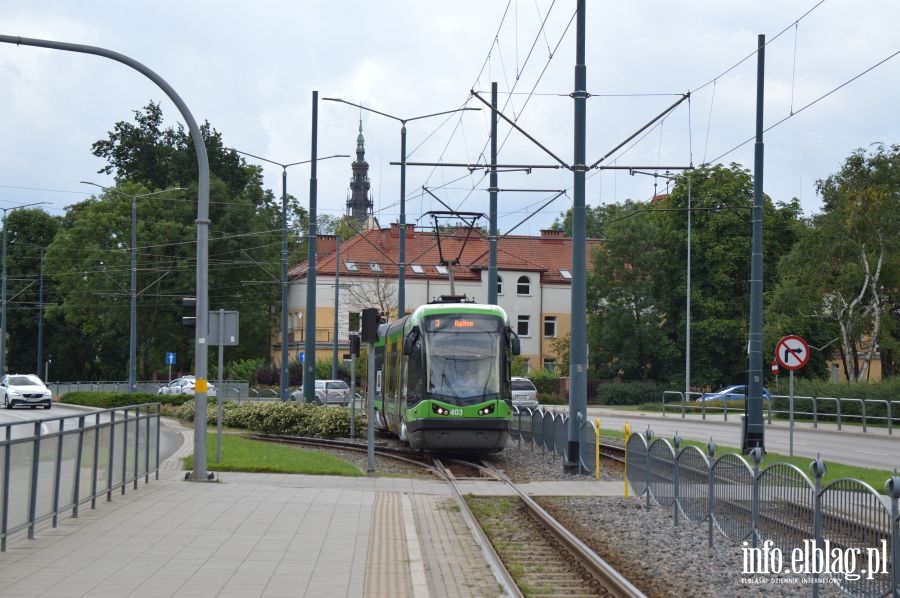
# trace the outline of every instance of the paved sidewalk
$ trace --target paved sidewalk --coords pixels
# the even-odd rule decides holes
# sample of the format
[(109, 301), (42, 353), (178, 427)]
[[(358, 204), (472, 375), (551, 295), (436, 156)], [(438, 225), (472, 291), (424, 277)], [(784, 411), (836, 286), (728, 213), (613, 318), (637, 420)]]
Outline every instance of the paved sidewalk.
[[(403, 598), (499, 596), (501, 591), (444, 484), (432, 480), (268, 474), (220, 473), (218, 483), (186, 482), (177, 457), (192, 449), (191, 431), (182, 430), (184, 443), (179, 453), (162, 465), (160, 478), (98, 503), (97, 509), (81, 508), (79, 519), (62, 518), (57, 528), (40, 527), (34, 539), (12, 537), (6, 553), (0, 553), (0, 593), (4, 598), (215, 597), (219, 598), (286, 597), (380, 597)], [(532, 483), (534, 494), (622, 494), (623, 484), (591, 482)], [(494, 482), (463, 482), (463, 493), (500, 494), (502, 486)]]

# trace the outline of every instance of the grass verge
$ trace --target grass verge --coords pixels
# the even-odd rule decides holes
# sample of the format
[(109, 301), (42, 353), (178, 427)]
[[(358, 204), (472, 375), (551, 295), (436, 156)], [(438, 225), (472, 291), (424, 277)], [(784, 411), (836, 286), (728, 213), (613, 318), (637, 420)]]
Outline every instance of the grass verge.
[[(232, 434), (222, 434), (222, 463), (216, 463), (216, 433), (208, 433), (206, 445), (208, 470), (262, 473), (281, 473), (323, 475), (335, 475), (359, 477), (364, 475), (356, 466), (342, 459), (321, 452), (311, 451), (273, 443), (253, 440)], [(193, 470), (193, 455), (183, 458), (186, 470)]]

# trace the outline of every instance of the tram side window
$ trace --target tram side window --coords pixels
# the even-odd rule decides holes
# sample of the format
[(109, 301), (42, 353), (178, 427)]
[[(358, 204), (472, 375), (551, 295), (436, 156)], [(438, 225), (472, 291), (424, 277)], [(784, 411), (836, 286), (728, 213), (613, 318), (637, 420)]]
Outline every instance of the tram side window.
[(423, 367), (423, 357), (422, 353), (423, 349), (421, 335), (415, 341), (411, 352), (407, 358), (407, 396), (408, 406), (417, 403), (424, 398), (424, 387), (425, 371)]

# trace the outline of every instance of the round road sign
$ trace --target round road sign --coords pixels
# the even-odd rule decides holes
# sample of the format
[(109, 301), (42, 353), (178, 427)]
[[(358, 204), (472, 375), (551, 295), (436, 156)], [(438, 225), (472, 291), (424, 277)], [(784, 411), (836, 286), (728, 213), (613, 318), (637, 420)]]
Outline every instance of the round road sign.
[(796, 370), (802, 368), (808, 363), (810, 354), (809, 347), (805, 340), (798, 336), (792, 335), (781, 338), (776, 345), (775, 358), (778, 364), (782, 367), (788, 370)]

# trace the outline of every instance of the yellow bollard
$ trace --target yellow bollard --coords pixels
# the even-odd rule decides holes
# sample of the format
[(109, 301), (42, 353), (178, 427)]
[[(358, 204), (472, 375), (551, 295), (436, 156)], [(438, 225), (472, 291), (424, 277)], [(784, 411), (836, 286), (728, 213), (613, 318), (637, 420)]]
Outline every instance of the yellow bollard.
[(625, 441), (626, 450), (625, 455), (625, 488), (624, 497), (628, 499), (629, 493), (629, 488), (627, 474), (627, 446), (628, 442), (631, 432), (630, 425), (626, 422), (624, 427)]
[(595, 420), (595, 436), (596, 440), (595, 445), (596, 478), (599, 482), (600, 476), (600, 469), (601, 465), (600, 456), (600, 419), (598, 416)]

